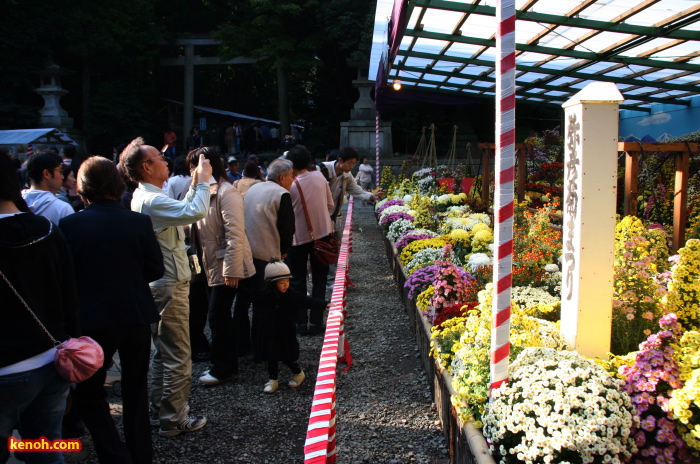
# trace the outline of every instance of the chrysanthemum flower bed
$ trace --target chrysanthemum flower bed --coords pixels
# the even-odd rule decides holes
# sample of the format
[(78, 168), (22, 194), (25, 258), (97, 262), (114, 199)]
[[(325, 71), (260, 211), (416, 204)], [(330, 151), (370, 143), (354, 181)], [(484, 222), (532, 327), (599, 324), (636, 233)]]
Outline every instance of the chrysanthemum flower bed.
[(550, 228), (549, 215), (560, 207), (554, 200), (532, 213), (526, 203), (516, 205), (514, 233), (510, 382), (494, 392), (493, 402), (488, 401), (491, 322), (493, 232), (489, 215), (472, 211), (468, 205), (479, 202), (460, 193), (439, 191), (433, 170), (425, 169), (408, 178), (382, 179), (389, 196), (375, 206), (379, 221), (394, 246), (405, 277), (406, 293), (431, 326), (431, 354), (452, 379), (453, 403), (461, 420), (482, 427), (495, 460), (502, 463), (599, 462), (665, 463), (700, 461), (700, 240), (690, 240), (678, 254), (670, 257), (664, 229), (646, 227), (638, 218), (625, 218), (617, 225), (614, 284), (612, 355), (611, 360), (589, 360), (570, 350), (559, 331), (561, 278), (558, 265), (561, 253), (561, 233)]

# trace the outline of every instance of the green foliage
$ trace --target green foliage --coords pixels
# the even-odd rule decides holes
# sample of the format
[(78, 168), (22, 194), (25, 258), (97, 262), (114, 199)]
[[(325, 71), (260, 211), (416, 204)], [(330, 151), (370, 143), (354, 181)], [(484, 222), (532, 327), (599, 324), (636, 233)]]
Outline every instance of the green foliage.
[[(291, 121), (303, 121), (307, 129), (304, 142), (316, 158), (321, 158), (327, 149), (337, 147), (339, 138), (339, 122), (349, 119), (349, 111), (358, 97), (358, 91), (351, 86), (352, 79), (357, 77), (348, 60), (355, 60), (362, 64), (368, 60), (374, 10), (373, 2), (358, 2), (350, 0), (331, 0), (322, 2), (317, 0), (284, 1), (258, 0), (230, 1), (231, 13), (215, 31), (214, 36), (222, 40), (221, 57), (228, 59), (238, 56), (248, 56), (259, 60), (254, 66), (259, 69), (274, 70), (281, 67), (287, 74), (289, 101), (289, 116)], [(276, 83), (276, 74), (269, 82)]]
[[(22, 2), (11, 0), (3, 10), (4, 25), (15, 25), (15, 29), (7, 28), (0, 38), (0, 128), (35, 127), (43, 101), (34, 91), (39, 82), (39, 72), (48, 58), (73, 73), (63, 77), (62, 84), (70, 93), (61, 99), (61, 105), (75, 120), (77, 128), (85, 128), (92, 153), (110, 154), (113, 146), (134, 135), (144, 135), (152, 143), (160, 143), (160, 131), (168, 124), (163, 97), (182, 101), (183, 77), (182, 67), (160, 66), (160, 58), (182, 57), (182, 47), (173, 40), (183, 34), (208, 34), (214, 31), (223, 41), (221, 57), (248, 56), (262, 58), (258, 65), (199, 66), (195, 72), (195, 103), (278, 120), (277, 65), (283, 64), (288, 74), (290, 120), (306, 122), (305, 142), (317, 158), (322, 157), (327, 149), (337, 147), (339, 136), (339, 122), (346, 120), (358, 94), (350, 82), (358, 76), (349, 59), (365, 65), (369, 57), (375, 2), (358, 2), (350, 0), (125, 0), (121, 2), (64, 0), (54, 0), (48, 8), (46, 2)], [(210, 56), (215, 47), (196, 47), (195, 54)]]
[(222, 40), (221, 57), (230, 59), (241, 55), (260, 59), (258, 65), (272, 68), (283, 67), (287, 69), (307, 69), (313, 65), (313, 56), (314, 44), (322, 40), (322, 33), (309, 22), (314, 17), (305, 13), (319, 4), (318, 0), (303, 0), (299, 2), (263, 0), (251, 0), (243, 1), (237, 0), (238, 8), (232, 20), (218, 27), (213, 36)]

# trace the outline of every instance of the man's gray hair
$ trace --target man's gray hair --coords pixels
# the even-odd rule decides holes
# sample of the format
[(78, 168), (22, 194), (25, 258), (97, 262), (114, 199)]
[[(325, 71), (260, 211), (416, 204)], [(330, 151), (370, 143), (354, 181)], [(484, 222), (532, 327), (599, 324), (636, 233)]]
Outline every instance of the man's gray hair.
[(292, 171), (293, 165), (291, 161), (283, 159), (277, 159), (270, 164), (268, 168), (267, 180), (276, 182), (284, 175)]

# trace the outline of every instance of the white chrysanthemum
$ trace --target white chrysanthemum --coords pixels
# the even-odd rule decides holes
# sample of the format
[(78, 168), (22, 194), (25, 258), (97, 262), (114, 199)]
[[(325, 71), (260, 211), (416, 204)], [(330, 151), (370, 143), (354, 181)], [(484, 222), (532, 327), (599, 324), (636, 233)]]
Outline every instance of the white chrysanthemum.
[(540, 305), (554, 304), (560, 301), (560, 297), (553, 296), (543, 288), (537, 287), (524, 286), (520, 287), (513, 287), (511, 291), (511, 300), (515, 302), (520, 306), (524, 308), (528, 308), (533, 306)]
[(450, 213), (459, 213), (464, 214), (469, 212), (470, 210), (468, 205), (462, 205), (458, 206), (451, 206), (447, 208), (447, 212)]
[(469, 216), (469, 217), (478, 222), (483, 223), (489, 226), (491, 225), (491, 220), (488, 214), (482, 213), (474, 213)]
[(448, 194), (442, 194), (444, 195), (440, 195), (437, 199), (438, 203), (442, 204), (446, 204), (450, 202), (450, 195)]
[(430, 194), (432, 192), (436, 191), (437, 187), (437, 183), (432, 176), (428, 176), (419, 180), (417, 183), (417, 187), (420, 194), (425, 196)]
[(492, 264), (492, 258), (484, 253), (473, 253), (469, 258), (467, 265), (472, 272), (484, 267), (488, 266)]
[(545, 272), (547, 272), (551, 273), (559, 271), (559, 269), (558, 265), (554, 264), (549, 264), (544, 267)]
[(413, 222), (406, 219), (399, 219), (390, 224), (387, 235), (387, 238), (394, 242), (396, 241), (401, 234), (410, 229), (414, 227)]
[(421, 250), (420, 250), (413, 255), (413, 259), (405, 266), (406, 273), (410, 273), (412, 269), (426, 264), (431, 263), (437, 260), (443, 259), (443, 255), (444, 251), (443, 248), (426, 248)]
[(413, 229), (406, 232), (407, 233), (418, 235), (422, 234), (429, 235), (433, 237), (436, 237), (440, 235), (438, 234), (433, 231), (427, 229), (421, 228), (418, 229)]
[(413, 173), (413, 177), (416, 178), (421, 179), (428, 175), (432, 173), (432, 168), (424, 168), (422, 169), (417, 171)]
[(375, 206), (375, 212), (379, 210), (389, 199), (388, 198), (384, 198), (376, 203)]
[(413, 196), (408, 194), (401, 199), (404, 201), (405, 205), (406, 204), (412, 200)]
[(515, 452), (523, 456), (523, 460), (545, 462), (544, 457), (549, 455), (555, 463), (566, 453), (573, 453), (581, 457), (583, 462), (620, 462), (636, 451), (636, 446), (629, 432), (636, 419), (633, 414), (634, 410), (628, 395), (619, 390), (621, 382), (611, 377), (602, 367), (576, 353), (545, 348), (526, 348), (509, 367), (511, 377), (508, 384), (493, 392), (493, 401), (489, 403), (483, 417), (485, 438), (492, 443), (491, 451), (502, 456), (499, 462), (506, 462), (501, 441), (516, 445), (507, 452)]
[(403, 205), (394, 205), (386, 208), (380, 213), (379, 220), (381, 221), (382, 218), (388, 214), (400, 212), (406, 213), (411, 209), (407, 206)]

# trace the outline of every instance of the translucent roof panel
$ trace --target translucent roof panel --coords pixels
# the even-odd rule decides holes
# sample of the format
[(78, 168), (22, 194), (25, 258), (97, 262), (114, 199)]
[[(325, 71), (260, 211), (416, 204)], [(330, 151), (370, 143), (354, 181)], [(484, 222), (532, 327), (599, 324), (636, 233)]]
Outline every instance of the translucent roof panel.
[(483, 48), (483, 46), (453, 42), (450, 46), (446, 53), (451, 56), (459, 56), (470, 57), (479, 51)]
[[(424, 28), (433, 32), (441, 32), (451, 34), (457, 25), (461, 15), (455, 15), (452, 11), (428, 9), (420, 22), (424, 24)], [(415, 23), (410, 23), (411, 26), (415, 27)]]
[[(649, 111), (650, 105), (658, 102), (688, 105), (689, 97), (700, 93), (700, 0), (660, 0), (656, 2), (642, 2), (638, 0), (515, 0), (516, 22), (515, 26), (517, 91), (526, 97), (557, 105), (593, 81), (614, 82), (625, 98), (621, 108)], [(474, 88), (493, 88), (495, 79), (497, 22), (496, 15), (497, 0), (410, 0), (396, 1), (402, 8), (405, 25), (393, 32), (388, 29), (394, 0), (377, 0), (370, 70), (371, 78), (377, 75), (382, 54), (390, 55), (386, 45), (391, 34), (395, 33), (401, 42), (398, 50), (387, 65), (389, 76), (412, 78), (405, 83), (415, 88), (425, 85), (437, 91), (472, 93)], [(485, 95), (494, 92), (476, 92)]]
[(433, 62), (433, 60), (426, 58), (407, 57), (405, 63), (406, 66), (423, 68), (429, 65)]

